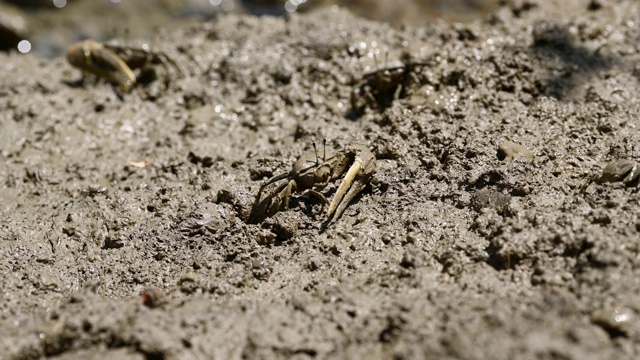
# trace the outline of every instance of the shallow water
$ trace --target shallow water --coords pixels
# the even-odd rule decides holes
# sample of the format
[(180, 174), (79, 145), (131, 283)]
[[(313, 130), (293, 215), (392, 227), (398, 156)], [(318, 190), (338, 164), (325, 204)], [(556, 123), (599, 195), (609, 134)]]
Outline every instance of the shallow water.
[(220, 15), (227, 13), (283, 16), (288, 13), (313, 11), (330, 6), (342, 6), (361, 16), (371, 19), (390, 23), (397, 26), (404, 24), (420, 26), (437, 18), (460, 20), (469, 20), (481, 16), (492, 8), (493, 0), (459, 0), (455, 1), (437, 0), (383, 0), (379, 1), (365, 0), (350, 1), (344, 0), (275, 1), (199, 0), (167, 0), (163, 1), (151, 0), (105, 0), (101, 1), (85, 0), (44, 0), (26, 2), (10, 1), (12, 7), (22, 3), (22, 8), (13, 9), (20, 12), (27, 23), (31, 34), (25, 38), (30, 46), (22, 45), (21, 52), (32, 52), (47, 57), (61, 56), (69, 44), (82, 39), (93, 38), (102, 41), (114, 38), (153, 40), (159, 27), (166, 31), (212, 19)]

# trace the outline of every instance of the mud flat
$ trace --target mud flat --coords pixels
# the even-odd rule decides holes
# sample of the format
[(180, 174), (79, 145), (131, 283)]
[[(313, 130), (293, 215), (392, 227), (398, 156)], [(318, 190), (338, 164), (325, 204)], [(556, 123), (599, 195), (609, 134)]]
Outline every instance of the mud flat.
[[(395, 29), (334, 9), (282, 18), (224, 15), (213, 22), (161, 33), (152, 45), (175, 61), (181, 71), (125, 92), (105, 81), (82, 76), (62, 58), (44, 59), (29, 55), (0, 54), (0, 285), (0, 357), (4, 359), (114, 359), (287, 358), (634, 359), (640, 357), (640, 257), (640, 195), (637, 183), (599, 177), (607, 164), (623, 159), (639, 163), (640, 11), (637, 1), (570, 1), (558, 7), (542, 1), (510, 1), (484, 20), (465, 24), (434, 22), (422, 28)], [(297, 159), (325, 139), (327, 156), (356, 143), (368, 147), (377, 159), (377, 172), (338, 220), (324, 228), (326, 207), (309, 193), (293, 194), (289, 208), (255, 225), (246, 221), (260, 186), (266, 178), (288, 172)], [(392, 68), (372, 82), (364, 75), (384, 67)], [(320, 190), (330, 199), (336, 191), (337, 180)]]

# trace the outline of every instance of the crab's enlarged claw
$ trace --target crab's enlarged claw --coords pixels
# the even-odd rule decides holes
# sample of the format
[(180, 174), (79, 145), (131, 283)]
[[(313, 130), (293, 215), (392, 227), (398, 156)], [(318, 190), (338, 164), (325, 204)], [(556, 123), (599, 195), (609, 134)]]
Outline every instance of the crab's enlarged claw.
[(375, 171), (376, 161), (375, 157), (365, 146), (354, 146), (355, 156), (353, 163), (341, 183), (330, 205), (327, 214), (327, 222), (338, 219), (353, 199), (356, 196), (366, 187)]
[(70, 64), (82, 70), (103, 78), (116, 82), (123, 90), (128, 91), (136, 84), (136, 77), (131, 69), (122, 58), (113, 51), (107, 48), (102, 44), (94, 40), (85, 40), (69, 47), (67, 53), (67, 59)]

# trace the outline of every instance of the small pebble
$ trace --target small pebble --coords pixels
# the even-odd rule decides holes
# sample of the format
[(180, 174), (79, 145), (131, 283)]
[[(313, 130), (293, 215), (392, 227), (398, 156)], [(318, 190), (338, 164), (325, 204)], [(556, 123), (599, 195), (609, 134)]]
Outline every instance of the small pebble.
[(499, 145), (498, 149), (497, 156), (500, 160), (508, 161), (508, 162), (512, 161), (519, 155), (520, 155), (529, 162), (533, 161), (534, 157), (530, 150), (522, 145), (510, 141), (506, 141)]
[(151, 286), (144, 289), (140, 294), (140, 296), (144, 305), (150, 308), (156, 307), (163, 302), (163, 294), (159, 288)]
[(618, 306), (608, 306), (594, 311), (591, 315), (591, 321), (605, 329), (613, 336), (624, 335), (622, 336), (627, 336), (635, 319), (633, 313), (630, 309)]

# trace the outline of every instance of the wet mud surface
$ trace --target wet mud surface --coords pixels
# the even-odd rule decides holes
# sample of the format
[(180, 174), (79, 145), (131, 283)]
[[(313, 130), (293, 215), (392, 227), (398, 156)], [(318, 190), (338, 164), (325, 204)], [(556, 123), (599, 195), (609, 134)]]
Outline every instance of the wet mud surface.
[[(110, 359), (295, 358), (634, 359), (640, 355), (640, 256), (640, 197), (637, 182), (614, 181), (630, 167), (616, 168), (602, 181), (602, 170), (616, 159), (639, 163), (640, 11), (636, 1), (563, 2), (562, 12), (544, 2), (513, 1), (482, 21), (465, 24), (432, 23), (426, 27), (397, 29), (332, 10), (273, 19), (231, 15), (176, 31), (161, 31), (153, 46), (176, 61), (183, 75), (140, 85), (127, 94), (108, 82), (82, 75), (62, 58), (42, 59), (32, 55), (0, 54), (0, 217), (0, 356), (4, 359)], [(340, 218), (325, 228), (326, 206), (309, 192), (293, 194), (288, 209), (254, 225), (247, 220), (263, 180), (289, 171), (296, 160), (325, 139), (327, 157), (354, 143), (368, 147), (377, 158), (377, 172)], [(383, 102), (374, 97), (364, 74), (384, 67), (412, 73), (395, 79)], [(336, 180), (320, 191), (330, 199), (339, 184)]]

